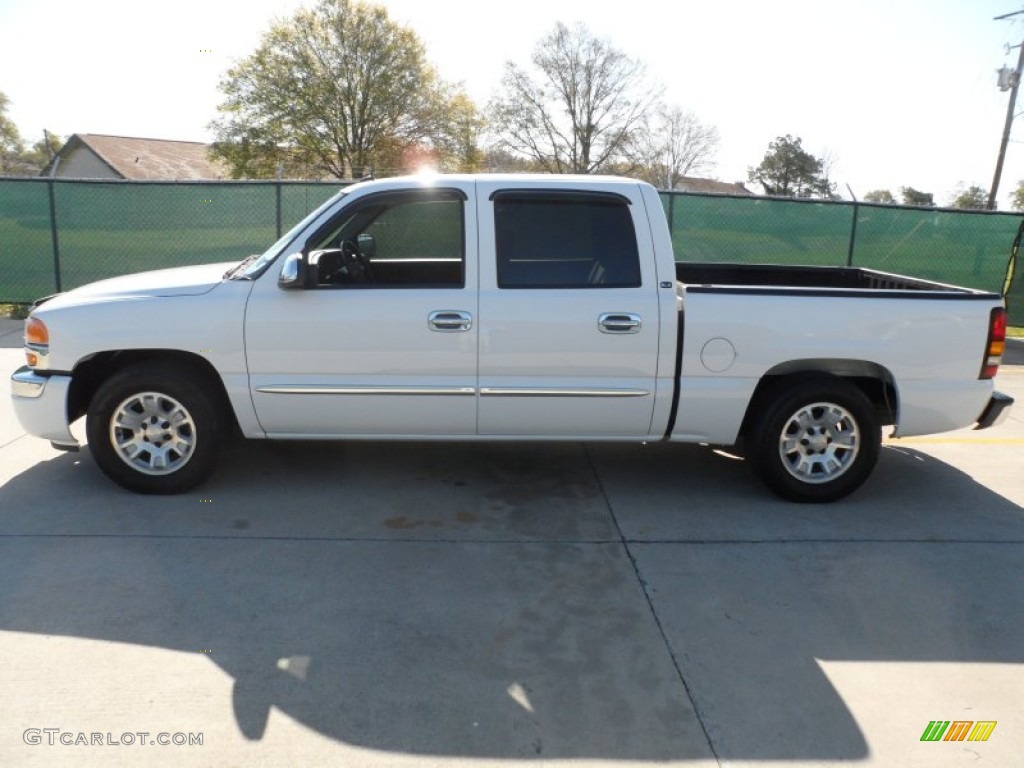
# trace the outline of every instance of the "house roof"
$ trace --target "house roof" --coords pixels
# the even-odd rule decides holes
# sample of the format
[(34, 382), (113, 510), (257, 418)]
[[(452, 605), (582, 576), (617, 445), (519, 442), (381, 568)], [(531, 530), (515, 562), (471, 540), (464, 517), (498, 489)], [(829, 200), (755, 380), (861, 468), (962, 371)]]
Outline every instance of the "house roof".
[(138, 180), (188, 180), (225, 178), (229, 175), (225, 166), (208, 157), (209, 145), (199, 142), (192, 142), (95, 134), (73, 134), (58, 155), (63, 156), (76, 148), (84, 145), (96, 155), (122, 178)]
[(710, 179), (691, 177), (683, 177), (681, 181), (676, 185), (676, 189), (690, 192), (720, 194), (743, 195), (753, 195), (741, 182), (728, 183)]

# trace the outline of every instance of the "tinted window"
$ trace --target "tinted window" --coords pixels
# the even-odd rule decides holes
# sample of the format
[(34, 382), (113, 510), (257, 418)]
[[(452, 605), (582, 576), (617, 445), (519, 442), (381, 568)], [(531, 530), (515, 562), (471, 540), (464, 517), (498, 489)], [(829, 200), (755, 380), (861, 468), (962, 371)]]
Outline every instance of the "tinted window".
[(500, 288), (607, 288), (638, 287), (641, 283), (636, 237), (627, 201), (614, 195), (595, 195), (509, 192), (496, 195), (494, 199), (498, 284)]
[(386, 287), (461, 287), (464, 282), (464, 254), (463, 201), (458, 194), (441, 190), (424, 193), (386, 193), (359, 201), (341, 212), (339, 216), (311, 239), (307, 249), (317, 266), (317, 284), (322, 287), (341, 286)]
[(364, 229), (363, 233), (372, 236), (375, 242), (377, 259), (393, 261), (404, 260), (445, 259), (458, 261), (462, 260), (462, 203), (456, 200), (426, 200), (397, 205), (386, 210)]

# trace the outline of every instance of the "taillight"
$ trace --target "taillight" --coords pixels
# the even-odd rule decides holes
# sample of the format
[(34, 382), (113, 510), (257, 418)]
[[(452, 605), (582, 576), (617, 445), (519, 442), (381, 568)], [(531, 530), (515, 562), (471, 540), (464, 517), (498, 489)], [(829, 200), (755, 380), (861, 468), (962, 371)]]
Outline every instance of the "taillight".
[(990, 379), (994, 378), (1001, 363), (1001, 359), (1004, 352), (1007, 327), (1007, 316), (1004, 308), (995, 308), (991, 310), (988, 336), (979, 379)]

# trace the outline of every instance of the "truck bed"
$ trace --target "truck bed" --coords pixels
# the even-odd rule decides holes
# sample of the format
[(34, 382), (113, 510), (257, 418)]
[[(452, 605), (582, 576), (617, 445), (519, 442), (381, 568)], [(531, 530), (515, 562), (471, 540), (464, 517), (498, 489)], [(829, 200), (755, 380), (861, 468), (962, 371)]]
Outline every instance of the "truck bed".
[(877, 296), (878, 290), (908, 298), (941, 295), (951, 298), (998, 298), (997, 294), (863, 268), (845, 267), (758, 265), (720, 263), (684, 263), (676, 262), (676, 277), (690, 292), (775, 293), (792, 289), (805, 296), (809, 290), (816, 295), (834, 295), (839, 296), (858, 295), (867, 292)]

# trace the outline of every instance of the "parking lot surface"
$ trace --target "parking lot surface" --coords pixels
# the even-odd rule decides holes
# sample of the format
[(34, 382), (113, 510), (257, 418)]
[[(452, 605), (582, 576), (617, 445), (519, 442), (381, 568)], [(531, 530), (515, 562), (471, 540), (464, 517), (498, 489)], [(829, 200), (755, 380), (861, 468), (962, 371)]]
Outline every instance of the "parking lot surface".
[[(9, 405), (9, 375), (22, 361), (19, 349), (0, 351), (0, 765), (348, 766), (559, 765), (812, 766), (842, 764), (893, 766), (1019, 765), (1024, 742), (1024, 352), (1015, 342), (997, 384), (1019, 403), (1008, 421), (996, 429), (886, 442), (875, 476), (853, 497), (833, 505), (792, 505), (769, 496), (738, 458), (700, 446), (540, 444), (235, 443), (215, 477), (195, 492), (175, 497), (141, 497), (119, 489), (98, 473), (87, 451), (63, 454), (21, 432)], [(996, 722), (987, 741), (920, 741), (932, 721)]]

